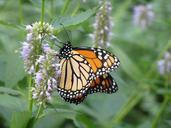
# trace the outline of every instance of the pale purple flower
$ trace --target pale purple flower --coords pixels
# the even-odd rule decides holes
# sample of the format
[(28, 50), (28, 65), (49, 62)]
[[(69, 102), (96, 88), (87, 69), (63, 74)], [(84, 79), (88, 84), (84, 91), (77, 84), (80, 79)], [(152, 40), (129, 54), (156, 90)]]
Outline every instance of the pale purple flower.
[(51, 99), (50, 96), (51, 98), (51, 92), (50, 94), (47, 90), (45, 93), (48, 98)]
[(36, 62), (37, 64), (42, 63), (45, 61), (46, 61), (46, 57), (44, 55), (40, 55)]
[(167, 63), (166, 67), (167, 67), (166, 71), (167, 69), (167, 72), (171, 73), (171, 58)]
[(39, 96), (43, 97), (45, 92), (44, 90), (40, 92), (39, 95)]
[[(52, 87), (55, 88), (57, 87), (58, 80), (54, 78), (51, 78), (52, 83)], [(59, 77), (59, 76), (58, 75), (58, 77)]]
[(27, 42), (31, 42), (33, 38), (33, 37), (32, 33), (28, 33), (26, 39)]
[(110, 2), (108, 0), (104, 1), (105, 2), (100, 1), (101, 6), (96, 15), (95, 24), (94, 22), (93, 26), (95, 30), (93, 34), (90, 34), (90, 38), (91, 36), (96, 46), (105, 47), (111, 46), (110, 45), (110, 37), (112, 34), (111, 30), (113, 26), (113, 23), (111, 15), (110, 17), (111, 13), (112, 7)]
[(52, 91), (53, 89), (57, 87), (58, 80), (54, 78), (50, 77), (48, 80), (48, 84), (47, 82), (48, 87), (48, 91)]
[(52, 82), (51, 79), (48, 79), (47, 83), (48, 87), (47, 89), (51, 91), (53, 90), (52, 86)]
[(133, 21), (134, 25), (138, 26), (142, 29), (144, 29), (151, 25), (154, 20), (154, 13), (152, 9), (152, 5), (150, 4), (146, 5), (139, 5), (134, 7)]
[(60, 76), (61, 72), (61, 71), (59, 67), (57, 71), (56, 69), (56, 76)]
[(50, 51), (51, 49), (49, 45), (50, 44), (45, 43), (47, 44), (43, 44), (43, 51), (46, 53)]
[(26, 42), (23, 42), (23, 45), (21, 51), (21, 55), (24, 61), (27, 61), (29, 58), (30, 54), (32, 50), (32, 46)]
[(43, 79), (44, 79), (43, 76), (42, 72), (37, 72), (35, 76), (35, 83), (38, 85), (40, 85)]
[(34, 65), (31, 65), (30, 69), (28, 70), (28, 74), (32, 74), (35, 73), (35, 69)]
[[(33, 99), (37, 99), (38, 98), (37, 93), (33, 93), (32, 96)], [(36, 88), (32, 88), (32, 91), (36, 90), (34, 89)]]
[[(57, 53), (48, 46), (50, 45), (44, 44), (42, 48), (47, 52), (45, 52), (39, 56), (36, 63), (39, 68), (39, 70), (36, 74), (35, 78), (35, 82), (36, 84), (33, 90), (34, 97), (37, 96), (36, 102), (37, 101), (39, 103), (46, 100), (50, 100), (52, 95), (52, 93), (57, 87), (58, 81), (60, 76), (59, 71), (60, 70), (59, 61), (54, 55)], [(57, 71), (58, 73), (58, 74), (56, 73)]]
[(161, 60), (157, 62), (158, 70), (161, 75), (163, 75), (165, 72), (165, 68), (164, 64), (165, 66), (165, 61), (163, 60)]
[(33, 31), (33, 26), (32, 25), (28, 25), (27, 24), (26, 29), (28, 33), (32, 33)]
[(163, 59), (162, 59), (157, 62), (158, 70), (161, 75), (168, 74), (168, 73), (171, 74), (171, 53), (170, 52), (166, 52)]
[(39, 104), (45, 103), (46, 101), (51, 99), (52, 93), (57, 87), (60, 75), (60, 71), (59, 61), (56, 57), (55, 55), (57, 54), (55, 50), (51, 49), (51, 48), (48, 43), (52, 41), (51, 37), (55, 37), (56, 38), (53, 34), (53, 28), (50, 24), (46, 23), (43, 23), (43, 27), (40, 22), (36, 22), (35, 24), (29, 25), (26, 26), (27, 34), (25, 41), (26, 40), (23, 44), (21, 52), (21, 55), (24, 61), (24, 66), (28, 74), (31, 74), (33, 77), (34, 84), (32, 88), (32, 98)]

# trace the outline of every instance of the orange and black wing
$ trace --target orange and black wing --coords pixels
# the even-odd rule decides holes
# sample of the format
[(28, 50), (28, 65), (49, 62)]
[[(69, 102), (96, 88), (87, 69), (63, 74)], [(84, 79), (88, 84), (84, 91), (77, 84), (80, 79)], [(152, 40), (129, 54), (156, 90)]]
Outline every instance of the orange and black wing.
[[(112, 85), (111, 83), (110, 85), (112, 78), (108, 73), (112, 70), (116, 69), (119, 65), (119, 61), (117, 57), (106, 51), (102, 49), (96, 48), (90, 48), (86, 49), (82, 48), (73, 48), (70, 55), (67, 60), (66, 58), (62, 59), (60, 63), (61, 67), (61, 76), (60, 83), (57, 89), (59, 93), (64, 99), (66, 101), (77, 104), (82, 102), (89, 93), (90, 95), (91, 91), (90, 90), (94, 91), (97, 90), (102, 87), (104, 91), (100, 90), (103, 92), (107, 92), (108, 94), (109, 90), (114, 86), (114, 81)], [(102, 83), (98, 84), (95, 83), (95, 87), (93, 89), (93, 82), (97, 82), (98, 78), (101, 82)], [(105, 84), (106, 85), (102, 86), (104, 82), (105, 76), (106, 73), (107, 75), (106, 79), (108, 79)]]
[(84, 102), (82, 101), (86, 98), (87, 94), (88, 93), (84, 93), (76, 97), (72, 98), (63, 97), (63, 99), (67, 102), (77, 104), (75, 105), (82, 103), (80, 102)]
[(106, 74), (105, 74), (99, 77), (92, 81), (92, 82), (86, 93), (83, 94), (73, 98), (68, 98), (64, 97), (64, 100), (68, 102), (78, 104), (82, 102), (86, 97), (89, 94), (101, 92), (101, 93), (105, 93), (109, 94), (114, 93), (118, 90), (118, 88), (117, 84), (109, 73), (108, 73)]
[(108, 73), (113, 70), (117, 68), (118, 68), (119, 64), (120, 64), (119, 60), (116, 56), (105, 50), (98, 48), (87, 48), (89, 49), (83, 48), (75, 48), (75, 51), (79, 53), (80, 55), (84, 56), (87, 61), (91, 66), (92, 69), (95, 74), (95, 77), (93, 78), (96, 78), (104, 74)]
[(118, 88), (117, 84), (109, 73), (111, 71), (117, 68), (119, 68), (118, 67), (120, 63), (119, 59), (114, 55), (107, 51), (99, 48), (79, 48), (75, 50), (81, 55), (85, 57), (89, 64), (90, 64), (93, 71), (95, 75), (95, 77), (93, 77), (93, 80), (87, 92), (87, 94), (96, 93), (94, 92), (112, 93), (116, 92), (118, 89)]
[(70, 57), (67, 58), (69, 59), (63, 59), (60, 61), (61, 69), (61, 76), (59, 85), (57, 89), (57, 90), (62, 98), (63, 98), (67, 101), (77, 104), (81, 102), (84, 98), (86, 95), (88, 88), (89, 88), (94, 76), (93, 70), (92, 69), (90, 65), (84, 57), (77, 52), (73, 50)]
[(107, 93), (115, 93), (118, 89), (118, 88), (117, 84), (109, 73), (105, 74), (104, 74), (100, 76), (94, 80), (93, 81), (91, 84), (91, 85), (88, 90), (87, 93), (90, 94), (98, 92)]

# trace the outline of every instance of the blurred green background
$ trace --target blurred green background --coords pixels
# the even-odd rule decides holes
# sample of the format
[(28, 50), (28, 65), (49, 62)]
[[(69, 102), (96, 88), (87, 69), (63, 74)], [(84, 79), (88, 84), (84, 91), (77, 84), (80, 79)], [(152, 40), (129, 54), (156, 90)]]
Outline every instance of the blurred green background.
[[(121, 65), (118, 70), (111, 72), (112, 75), (118, 83), (119, 89), (117, 93), (109, 95), (99, 93), (88, 96), (84, 102), (78, 106), (64, 102), (56, 91), (52, 100), (45, 110), (44, 116), (39, 119), (34, 126), (34, 128), (97, 128), (149, 128), (153, 127), (164, 128), (171, 128), (171, 104), (170, 100), (171, 92), (170, 85), (171, 73), (160, 75), (157, 69), (157, 62), (162, 59), (166, 51), (171, 48), (171, 0), (111, 0), (112, 6), (112, 14), (114, 25), (112, 29), (113, 34), (111, 41), (111, 46), (108, 50), (113, 52), (121, 61)], [(32, 115), (27, 110), (27, 90), (28, 92), (27, 76), (24, 71), (23, 62), (20, 56), (20, 49), (26, 36), (25, 25), (33, 23), (40, 20), (41, 10), (41, 0), (0, 0), (0, 128), (25, 128)], [(72, 42), (74, 46), (92, 46), (93, 44), (92, 40), (88, 35), (94, 31), (92, 24), (95, 22), (95, 8), (99, 6), (99, 0), (45, 0), (45, 21), (51, 23), (57, 31), (60, 27), (58, 23), (61, 21), (72, 34)], [(151, 4), (155, 15), (152, 24), (143, 30), (132, 23), (134, 6), (143, 4), (146, 5)]]

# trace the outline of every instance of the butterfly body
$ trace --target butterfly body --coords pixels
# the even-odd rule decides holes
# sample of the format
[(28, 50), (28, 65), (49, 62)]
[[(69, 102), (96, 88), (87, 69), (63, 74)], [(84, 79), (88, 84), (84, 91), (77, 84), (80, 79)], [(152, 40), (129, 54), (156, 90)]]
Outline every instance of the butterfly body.
[(75, 48), (71, 46), (70, 42), (67, 42), (60, 50), (59, 56), (60, 60), (61, 70), (61, 76), (60, 83), (57, 89), (60, 95), (64, 100), (68, 102), (77, 104), (82, 102), (88, 94), (91, 94), (96, 92), (113, 93), (117, 91), (118, 89), (116, 82), (113, 79), (109, 73), (112, 70), (116, 69), (119, 65), (119, 61), (116, 56), (115, 56), (108, 52), (102, 49), (96, 48)]
[(71, 57), (72, 46), (71, 46), (70, 42), (66, 43), (64, 45), (60, 50), (59, 55), (60, 59), (64, 58), (69, 59), (67, 58)]

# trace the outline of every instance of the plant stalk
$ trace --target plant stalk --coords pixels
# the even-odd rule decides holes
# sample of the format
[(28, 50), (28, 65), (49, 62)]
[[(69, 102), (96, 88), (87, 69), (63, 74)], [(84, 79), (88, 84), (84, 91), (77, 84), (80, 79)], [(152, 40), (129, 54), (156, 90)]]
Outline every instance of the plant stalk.
[(38, 120), (43, 111), (43, 104), (42, 102), (39, 106), (35, 119), (35, 121)]
[(28, 99), (29, 103), (28, 108), (31, 113), (32, 113), (32, 108), (33, 104), (32, 93), (31, 89), (32, 87), (32, 77), (31, 74), (28, 78), (29, 87), (28, 90)]
[(44, 16), (45, 6), (45, 0), (42, 0), (42, 5), (41, 18), (41, 25), (43, 29)]
[(19, 21), (21, 25), (23, 22), (23, 18), (22, 5), (22, 0), (19, 0), (19, 8), (18, 12), (19, 16)]
[[(169, 94), (167, 93), (164, 94), (164, 99), (163, 103), (162, 103), (159, 111), (154, 119), (152, 123), (152, 128), (157, 128), (158, 126), (158, 124), (160, 120), (161, 119), (163, 114), (167, 108), (170, 98), (169, 99)], [(170, 73), (166, 74), (165, 79), (166, 83), (165, 81), (165, 89), (168, 90), (169, 86), (169, 81), (170, 75), (168, 74)]]

